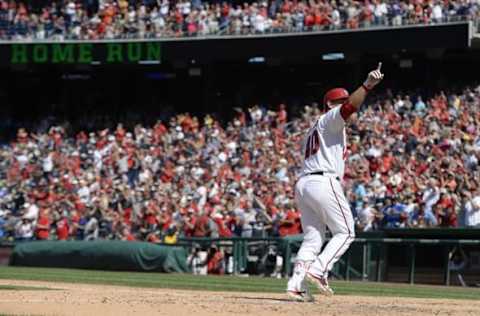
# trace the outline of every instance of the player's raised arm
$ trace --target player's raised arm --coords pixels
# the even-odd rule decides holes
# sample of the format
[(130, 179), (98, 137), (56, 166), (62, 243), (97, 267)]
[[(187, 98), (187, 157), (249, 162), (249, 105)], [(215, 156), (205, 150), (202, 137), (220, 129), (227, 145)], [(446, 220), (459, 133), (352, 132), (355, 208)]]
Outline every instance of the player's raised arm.
[(352, 114), (358, 110), (369, 92), (383, 79), (384, 75), (381, 71), (382, 64), (383, 63), (379, 62), (377, 68), (369, 73), (367, 78), (363, 84), (352, 93), (349, 97), (347, 102), (343, 104), (340, 111), (342, 116), (345, 121)]

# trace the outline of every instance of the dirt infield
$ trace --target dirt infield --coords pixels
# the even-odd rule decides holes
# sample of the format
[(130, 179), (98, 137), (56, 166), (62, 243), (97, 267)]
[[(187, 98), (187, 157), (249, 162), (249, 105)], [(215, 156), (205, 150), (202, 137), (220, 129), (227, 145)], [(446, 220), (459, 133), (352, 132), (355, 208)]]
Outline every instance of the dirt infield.
[(284, 295), (265, 293), (207, 292), (138, 288), (111, 286), (27, 281), (0, 280), (0, 285), (30, 286), (55, 289), (53, 290), (0, 290), (0, 313), (18, 315), (129, 315), (167, 315), (172, 316), (243, 315), (255, 316), (298, 315), (335, 315), (340, 316), (357, 315), (362, 316), (385, 315), (392, 316), (403, 315), (407, 316), (426, 315), (473, 315), (480, 315), (480, 302), (469, 300), (446, 300), (352, 296), (316, 297), (316, 303), (297, 303), (288, 301)]

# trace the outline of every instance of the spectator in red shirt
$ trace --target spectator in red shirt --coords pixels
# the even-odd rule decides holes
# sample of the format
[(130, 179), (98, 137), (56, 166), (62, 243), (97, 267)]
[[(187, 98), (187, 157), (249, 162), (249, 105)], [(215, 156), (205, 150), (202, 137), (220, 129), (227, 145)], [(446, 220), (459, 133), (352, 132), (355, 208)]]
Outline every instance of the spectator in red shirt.
[(49, 236), (50, 228), (50, 213), (48, 207), (40, 212), (40, 215), (37, 222), (36, 231), (36, 238), (39, 240), (48, 240)]
[(232, 233), (225, 223), (224, 219), (222, 214), (218, 213), (213, 216), (213, 219), (217, 226), (218, 230), (219, 237), (224, 237), (229, 238), (227, 237), (232, 237)]
[(214, 243), (209, 250), (206, 261), (207, 261), (207, 268), (208, 274), (224, 274), (225, 272), (224, 256), (221, 250), (220, 251)]
[(284, 219), (280, 221), (279, 234), (283, 237), (289, 235), (293, 235), (300, 234), (301, 232), (300, 215), (294, 208), (290, 208), (287, 212)]
[(209, 221), (210, 221), (209, 217), (205, 214), (199, 213), (196, 217), (193, 230), (193, 237), (209, 237), (211, 232), (209, 225)]
[(68, 221), (68, 219), (66, 216), (62, 216), (56, 223), (56, 229), (57, 239), (60, 240), (67, 240), (69, 236), (69, 232), (70, 228)]
[(136, 239), (134, 235), (132, 234), (130, 229), (128, 228), (130, 227), (124, 227), (122, 233), (123, 235), (122, 240), (129, 241), (135, 241)]

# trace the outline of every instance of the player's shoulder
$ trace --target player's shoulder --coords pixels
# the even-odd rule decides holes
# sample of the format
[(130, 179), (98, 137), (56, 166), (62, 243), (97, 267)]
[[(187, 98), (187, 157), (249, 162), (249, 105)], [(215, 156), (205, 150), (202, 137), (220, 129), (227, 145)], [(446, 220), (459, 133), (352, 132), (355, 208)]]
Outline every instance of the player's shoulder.
[(321, 129), (321, 122), (323, 119), (324, 113), (323, 113), (315, 119), (309, 128), (308, 131), (311, 132), (311, 131)]
[(329, 110), (324, 112), (317, 118), (316, 123), (316, 124), (320, 124), (330, 119), (331, 119), (331, 117), (335, 115), (335, 114), (339, 109), (339, 107), (335, 107), (330, 109)]

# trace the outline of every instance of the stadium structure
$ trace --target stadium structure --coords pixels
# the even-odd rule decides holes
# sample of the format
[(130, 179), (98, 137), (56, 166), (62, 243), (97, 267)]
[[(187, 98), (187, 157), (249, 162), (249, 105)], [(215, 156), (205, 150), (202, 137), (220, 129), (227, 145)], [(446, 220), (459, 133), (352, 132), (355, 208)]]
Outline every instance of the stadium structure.
[[(350, 91), (362, 83), (367, 73), (381, 60), (385, 79), (374, 94), (369, 95), (362, 110), (368, 119), (355, 121), (352, 134), (346, 190), (356, 217), (357, 239), (330, 275), (338, 294), (328, 306), (304, 304), (307, 312), (349, 313), (363, 315), (388, 312), (381, 306), (391, 303), (393, 315), (406, 315), (405, 306), (415, 315), (449, 312), (456, 316), (479, 313), (480, 237), (480, 189), (478, 165), (480, 148), (479, 109), (480, 30), (478, 4), (471, 0), (465, 14), (446, 18), (418, 17), (417, 22), (397, 23), (392, 13), (382, 22), (355, 24), (356, 18), (345, 17), (345, 26), (311, 26), (273, 27), (269, 30), (236, 27), (235, 20), (220, 18), (220, 26), (210, 33), (197, 30), (190, 13), (170, 16), (172, 32), (159, 36), (139, 36), (131, 30), (145, 22), (131, 18), (132, 10), (140, 14), (143, 5), (114, 4), (127, 10), (124, 35), (116, 37), (64, 36), (59, 25), (74, 24), (71, 4), (90, 1), (66, 1), (59, 13), (43, 11), (60, 17), (50, 36), (29, 36), (34, 20), (22, 21), (21, 4), (14, 8), (0, 0), (0, 144), (0, 290), (5, 290), (5, 304), (0, 297), (0, 313), (87, 314), (97, 309), (112, 314), (161, 314), (166, 305), (181, 313), (229, 315), (256, 312), (267, 315), (276, 313), (278, 306), (294, 313), (302, 308), (282, 298), (302, 236), (291, 190), (299, 156), (292, 152), (300, 138), (300, 129), (317, 111), (327, 89), (342, 86)], [(372, 136), (383, 118), (389, 122), (382, 127), (384, 142)], [(93, 306), (72, 311), (69, 305), (82, 304), (82, 294)], [(219, 308), (209, 297), (222, 294), (226, 303)], [(113, 311), (116, 302), (133, 302), (130, 307)], [(214, 4), (221, 17), (230, 4)], [(380, 144), (394, 150), (374, 156)], [(431, 14), (441, 5), (433, 3), (422, 8)], [(187, 1), (178, 1), (175, 10), (187, 10)], [(384, 182), (381, 198), (372, 183)], [(462, 7), (453, 0), (443, 13)], [(105, 10), (118, 1), (98, 1)], [(416, 167), (407, 180), (401, 177), (410, 166)], [(88, 286), (64, 283), (97, 284), (89, 297)], [(348, 294), (353, 302), (337, 309)], [(92, 20), (77, 31), (88, 33)], [(49, 306), (38, 302), (51, 299), (56, 305)], [(13, 291), (26, 291), (20, 300)], [(362, 296), (385, 296), (376, 301)], [(171, 22), (184, 19), (183, 28)], [(149, 8), (157, 1), (142, 1)], [(358, 312), (356, 303), (367, 307)], [(50, 1), (35, 1), (35, 7)], [(156, 291), (152, 302), (148, 291)]]

